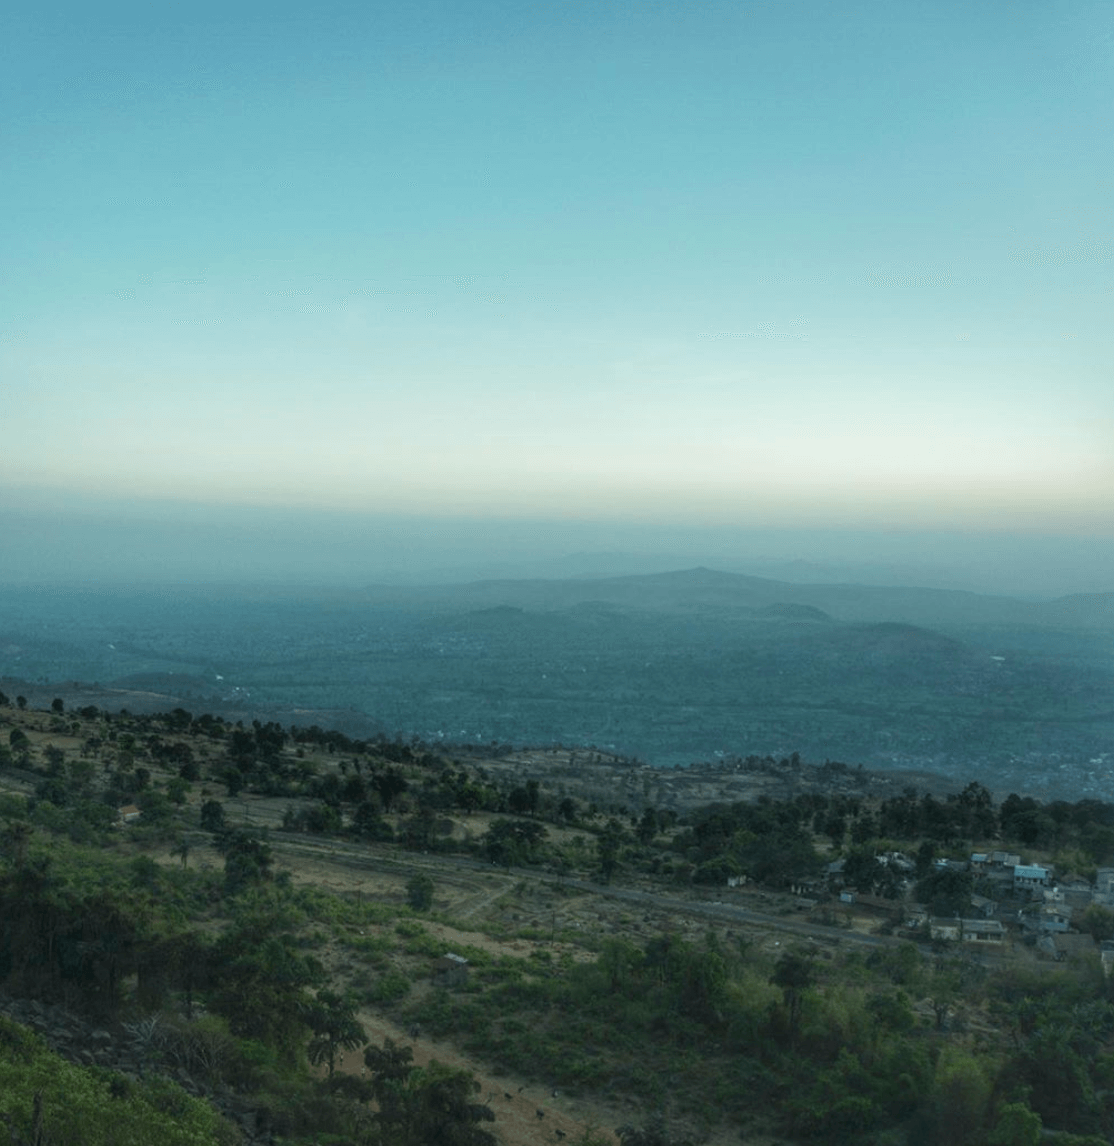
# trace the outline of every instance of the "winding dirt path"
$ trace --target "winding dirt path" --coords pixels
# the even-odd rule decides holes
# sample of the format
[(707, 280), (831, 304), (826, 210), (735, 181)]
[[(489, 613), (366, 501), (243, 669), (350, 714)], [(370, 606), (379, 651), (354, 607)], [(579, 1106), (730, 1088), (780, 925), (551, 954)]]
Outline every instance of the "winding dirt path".
[[(477, 1100), (489, 1106), (495, 1114), (496, 1122), (484, 1125), (506, 1146), (550, 1146), (563, 1140), (569, 1146), (589, 1129), (619, 1146), (612, 1129), (631, 1117), (597, 1102), (583, 1101), (547, 1091), (542, 1087), (505, 1076), (493, 1076), (487, 1067), (460, 1053), (448, 1042), (423, 1036), (414, 1039), (392, 1022), (372, 1012), (362, 1011), (359, 1016), (372, 1043), (381, 1045), (386, 1038), (412, 1048), (415, 1064), (425, 1066), (432, 1060), (471, 1072), (480, 1084)], [(364, 1071), (362, 1050), (345, 1053), (336, 1068), (358, 1076)]]

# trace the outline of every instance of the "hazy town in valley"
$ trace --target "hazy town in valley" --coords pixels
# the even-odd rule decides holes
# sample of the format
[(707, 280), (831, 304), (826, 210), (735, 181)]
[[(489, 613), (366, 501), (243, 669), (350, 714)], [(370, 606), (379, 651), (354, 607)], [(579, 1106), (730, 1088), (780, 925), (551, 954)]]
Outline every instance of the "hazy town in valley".
[(1066, 7), (571, 3), (553, 7), (486, 3), (77, 5), (0, 16), (6, 136), (0, 229), (0, 1130), (16, 1146), (844, 1146), (1100, 1146), (1114, 1137), (1114, 351), (1109, 318), (1112, 12), (1088, 0)]

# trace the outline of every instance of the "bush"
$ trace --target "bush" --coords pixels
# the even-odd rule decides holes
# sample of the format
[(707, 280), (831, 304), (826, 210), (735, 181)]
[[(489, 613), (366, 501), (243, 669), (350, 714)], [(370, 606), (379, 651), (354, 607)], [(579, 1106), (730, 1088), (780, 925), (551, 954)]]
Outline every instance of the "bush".
[(219, 832), (223, 831), (225, 824), (223, 805), (215, 800), (208, 800), (202, 807), (200, 813), (200, 824), (202, 829), (212, 832)]
[(411, 908), (418, 911), (428, 911), (432, 905), (433, 901), (435, 886), (431, 877), (425, 873), (418, 873), (411, 878), (407, 884), (408, 902)]
[(379, 1004), (393, 1002), (406, 996), (411, 990), (411, 980), (399, 970), (391, 969), (378, 978), (365, 992), (365, 1001), (372, 1004)]

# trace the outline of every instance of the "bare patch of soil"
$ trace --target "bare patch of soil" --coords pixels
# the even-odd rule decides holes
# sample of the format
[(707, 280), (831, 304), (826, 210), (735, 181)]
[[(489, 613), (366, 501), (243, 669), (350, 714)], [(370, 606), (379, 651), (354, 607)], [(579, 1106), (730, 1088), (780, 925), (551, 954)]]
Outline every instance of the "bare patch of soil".
[[(619, 1142), (611, 1129), (630, 1118), (630, 1112), (619, 1111), (601, 1102), (572, 1098), (511, 1076), (493, 1074), (490, 1069), (456, 1050), (449, 1042), (421, 1036), (413, 1040), (386, 1017), (364, 1010), (359, 1015), (371, 1042), (381, 1045), (387, 1038), (412, 1048), (415, 1064), (423, 1066), (434, 1060), (446, 1065), (471, 1072), (481, 1087), (476, 1098), (490, 1107), (496, 1117), (494, 1124), (484, 1124), (507, 1146), (549, 1146), (561, 1140), (560, 1130), (570, 1143), (590, 1129), (614, 1144)], [(345, 1054), (337, 1068), (359, 1076), (364, 1068), (361, 1050)]]

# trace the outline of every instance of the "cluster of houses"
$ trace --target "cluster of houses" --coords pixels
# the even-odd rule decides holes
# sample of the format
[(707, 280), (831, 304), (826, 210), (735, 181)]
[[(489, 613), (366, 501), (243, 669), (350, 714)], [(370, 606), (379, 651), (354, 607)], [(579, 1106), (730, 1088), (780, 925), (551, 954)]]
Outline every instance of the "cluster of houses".
[[(983, 947), (1004, 947), (1012, 934), (1033, 945), (1042, 955), (1060, 962), (1090, 954), (1098, 954), (1108, 975), (1114, 970), (1114, 940), (1099, 941), (1078, 927), (1086, 908), (1095, 904), (1114, 910), (1114, 868), (1099, 868), (1094, 885), (1078, 877), (1057, 878), (1053, 864), (1024, 863), (1020, 854), (998, 851), (972, 854), (968, 860), (943, 859), (935, 861), (937, 868), (973, 873), (980, 889), (988, 894), (971, 894), (969, 915), (953, 918), (932, 917), (923, 905), (901, 903), (904, 928), (913, 935)], [(894, 901), (882, 901), (844, 889), (838, 891), (841, 902), (894, 909)], [(900, 852), (878, 857), (880, 861), (910, 875), (915, 865)], [(838, 890), (841, 883), (841, 860), (828, 866), (829, 885)]]

